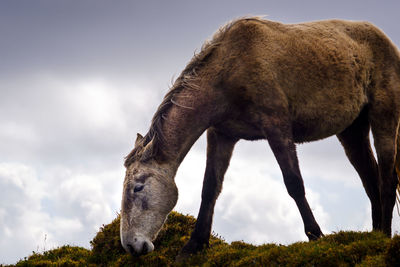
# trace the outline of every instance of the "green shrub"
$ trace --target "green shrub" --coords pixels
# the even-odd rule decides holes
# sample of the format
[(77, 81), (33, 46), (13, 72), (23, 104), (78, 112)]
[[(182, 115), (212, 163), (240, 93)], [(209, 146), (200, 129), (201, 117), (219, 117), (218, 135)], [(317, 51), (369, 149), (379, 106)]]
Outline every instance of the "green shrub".
[(88, 266), (88, 258), (91, 254), (91, 251), (87, 249), (79, 247), (74, 247), (66, 245), (52, 250), (46, 251), (40, 254), (35, 252), (25, 260), (22, 260), (17, 263), (16, 266)]
[(400, 236), (398, 235), (394, 237), (393, 238), (389, 243), (385, 252), (384, 258), (385, 262), (388, 266), (400, 266)]
[(120, 215), (109, 224), (102, 226), (97, 234), (94, 238), (90, 243), (92, 247), (92, 251), (89, 261), (98, 265), (104, 264), (118, 260), (118, 258), (126, 254), (126, 253), (121, 244), (120, 235)]
[(154, 243), (156, 250), (146, 256), (136, 257), (127, 254), (121, 246), (119, 232), (120, 220), (119, 216), (107, 225), (103, 225), (97, 234), (91, 242), (92, 250), (76, 247), (66, 246), (40, 253), (34, 253), (26, 259), (18, 262), (16, 266), (316, 266), (399, 266), (400, 260), (400, 236), (396, 236), (390, 239), (378, 232), (340, 232), (332, 234), (313, 242), (298, 242), (287, 246), (274, 244), (268, 244), (256, 246), (239, 241), (228, 244), (220, 237), (214, 234), (211, 238), (209, 248), (180, 262), (175, 261), (180, 250), (188, 240), (195, 224), (195, 219), (191, 216), (186, 216), (172, 211)]

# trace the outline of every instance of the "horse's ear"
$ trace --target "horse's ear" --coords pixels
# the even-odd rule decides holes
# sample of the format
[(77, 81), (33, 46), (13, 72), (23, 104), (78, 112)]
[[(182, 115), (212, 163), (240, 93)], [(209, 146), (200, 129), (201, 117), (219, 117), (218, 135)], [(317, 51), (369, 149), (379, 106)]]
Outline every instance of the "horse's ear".
[(153, 157), (154, 153), (154, 143), (155, 137), (153, 137), (151, 141), (144, 147), (141, 155), (141, 159), (142, 161), (146, 161), (152, 157)]
[(136, 148), (141, 141), (142, 141), (143, 137), (140, 133), (137, 133), (137, 137), (135, 142), (135, 146)]

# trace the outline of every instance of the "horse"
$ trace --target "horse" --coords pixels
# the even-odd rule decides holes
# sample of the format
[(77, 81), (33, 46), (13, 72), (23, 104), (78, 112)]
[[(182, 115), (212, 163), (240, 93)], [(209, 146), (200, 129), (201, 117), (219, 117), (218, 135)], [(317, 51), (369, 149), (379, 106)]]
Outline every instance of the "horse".
[[(125, 159), (126, 174), (123, 185), (120, 232), (121, 242), (126, 251), (134, 255), (143, 255), (154, 250), (153, 242), (167, 217), (177, 202), (178, 192), (174, 179), (177, 169), (195, 141), (206, 131), (207, 135), (207, 158), (201, 198), (201, 204), (196, 223), (190, 239), (183, 247), (179, 255), (189, 255), (200, 251), (209, 245), (209, 241), (215, 204), (235, 145), (240, 139), (251, 140), (266, 139), (280, 167), (288, 194), (292, 197), (297, 206), (303, 221), (305, 234), (311, 241), (323, 236), (308, 203), (296, 152), (296, 143), (310, 142), (336, 135), (343, 147), (348, 158), (360, 177), (371, 204), (373, 230), (381, 231), (390, 237), (392, 216), (399, 179), (400, 157), (396, 156), (400, 148), (398, 131), (400, 112), (400, 54), (398, 49), (382, 31), (370, 23), (339, 20), (328, 20), (295, 24), (284, 24), (255, 17), (237, 19), (220, 28), (209, 41), (204, 43), (199, 53), (195, 54), (168, 91), (153, 117), (149, 131), (144, 137), (138, 133), (134, 148)], [(377, 160), (372, 152), (369, 135), (372, 131)]]

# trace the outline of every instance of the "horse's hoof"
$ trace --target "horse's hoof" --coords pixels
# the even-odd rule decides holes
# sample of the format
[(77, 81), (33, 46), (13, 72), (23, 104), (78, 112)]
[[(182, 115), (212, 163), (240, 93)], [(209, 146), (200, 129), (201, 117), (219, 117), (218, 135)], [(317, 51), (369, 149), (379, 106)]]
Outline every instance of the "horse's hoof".
[(309, 239), (309, 241), (314, 241), (320, 239), (318, 238), (324, 237), (324, 234), (321, 232), (314, 234), (310, 232), (307, 232), (306, 234)]

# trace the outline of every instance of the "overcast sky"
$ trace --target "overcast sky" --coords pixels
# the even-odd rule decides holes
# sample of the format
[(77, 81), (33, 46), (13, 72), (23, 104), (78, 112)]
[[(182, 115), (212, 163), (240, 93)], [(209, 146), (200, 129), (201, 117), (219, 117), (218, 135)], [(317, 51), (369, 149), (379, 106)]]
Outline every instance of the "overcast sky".
[[(400, 42), (399, 20), (400, 1), (348, 1), (239, 1), (217, 0), (195, 1), (64, 1), (2, 0), (0, 6), (0, 263), (13, 263), (34, 251), (38, 252), (66, 244), (90, 247), (89, 243), (101, 225), (109, 223), (119, 213), (124, 172), (123, 158), (132, 148), (136, 132), (146, 133), (152, 116), (174, 77), (178, 76), (193, 54), (223, 24), (237, 17), (251, 15), (267, 15), (268, 19), (289, 23), (334, 18), (369, 21), (378, 26), (399, 46)], [(213, 231), (224, 237), (227, 241), (242, 240), (256, 244), (272, 242), (285, 244), (306, 239), (301, 219), (294, 202), (286, 193), (279, 168), (266, 141), (249, 142), (241, 141), (236, 147), (215, 212)], [(334, 137), (327, 140), (299, 146), (299, 158), (310, 204), (321, 227), (325, 233), (342, 230), (371, 230), (370, 206), (358, 176), (347, 160), (339, 143)], [(203, 135), (189, 153), (178, 172), (176, 179), (180, 195), (176, 210), (185, 214), (197, 215), (205, 163), (205, 139)], [(395, 215), (394, 230), (400, 231), (399, 216)]]

